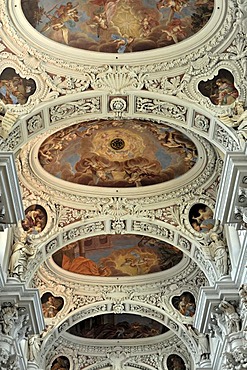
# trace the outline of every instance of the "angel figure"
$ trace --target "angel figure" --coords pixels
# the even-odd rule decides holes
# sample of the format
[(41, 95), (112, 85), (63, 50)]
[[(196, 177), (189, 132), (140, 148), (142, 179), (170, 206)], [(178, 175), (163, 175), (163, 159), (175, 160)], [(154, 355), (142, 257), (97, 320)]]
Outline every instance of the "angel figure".
[(40, 355), (40, 349), (42, 342), (42, 340), (39, 334), (33, 334), (35, 335), (31, 335), (28, 339), (28, 361), (34, 362), (38, 362)]
[(52, 30), (57, 31), (61, 30), (63, 39), (66, 45), (67, 44), (69, 43), (69, 31), (65, 24), (64, 25), (64, 21), (60, 19), (55, 16), (49, 16), (50, 20), (50, 21), (46, 23), (46, 25), (42, 28), (41, 32), (43, 33), (49, 31), (47, 30), (54, 29)]
[(246, 126), (247, 122), (247, 110), (244, 109), (244, 103), (241, 101), (236, 101), (233, 108), (231, 110), (230, 114), (228, 114), (220, 115), (219, 118), (223, 123), (230, 127), (236, 128), (242, 125), (241, 128), (243, 128), (243, 123), (244, 121)]
[(159, 0), (156, 5), (158, 10), (162, 9), (163, 8), (170, 8), (170, 11), (166, 24), (169, 24), (173, 18), (175, 12), (181, 12), (182, 9), (188, 5), (189, 0)]
[(69, 30), (67, 26), (68, 25), (73, 27), (74, 23), (79, 21), (78, 12), (77, 8), (79, 4), (77, 2), (74, 6), (72, 2), (67, 2), (66, 6), (62, 4), (54, 13), (54, 16), (49, 13), (55, 8), (53, 7), (50, 11), (44, 12), (44, 13), (49, 20), (42, 29), (41, 32), (45, 32), (51, 29), (55, 31), (57, 31), (61, 30), (64, 42), (67, 44), (69, 43)]
[(103, 10), (102, 14), (104, 14), (105, 20), (106, 23), (104, 24), (110, 25), (110, 23), (112, 19), (116, 13), (117, 9), (117, 6), (120, 0), (90, 0), (89, 4), (90, 2), (93, 8), (94, 7), (96, 6)]
[(97, 37), (99, 38), (100, 34), (100, 30), (104, 30), (108, 29), (108, 24), (105, 11), (102, 13), (94, 14), (93, 18), (92, 19), (92, 23), (88, 23), (88, 24), (91, 28), (96, 30)]
[(131, 36), (126, 36), (128, 35), (121, 36), (113, 34), (112, 36), (113, 42), (114, 43), (116, 43), (117, 52), (120, 53), (124, 53), (127, 46), (129, 46), (134, 40), (135, 39)]

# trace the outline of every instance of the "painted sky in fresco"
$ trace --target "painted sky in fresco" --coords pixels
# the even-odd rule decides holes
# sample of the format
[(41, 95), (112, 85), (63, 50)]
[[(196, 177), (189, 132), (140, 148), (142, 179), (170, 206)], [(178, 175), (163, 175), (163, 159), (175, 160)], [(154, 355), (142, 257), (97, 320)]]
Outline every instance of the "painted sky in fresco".
[(105, 120), (99, 120), (89, 123), (80, 123), (57, 132), (46, 139), (39, 149), (39, 160), (44, 169), (51, 174), (61, 179), (78, 184), (109, 187), (134, 187), (151, 185), (168, 181), (181, 176), (193, 167), (197, 159), (197, 151), (193, 142), (185, 135), (179, 131), (163, 124), (156, 124), (144, 121), (134, 120)]
[(208, 21), (214, 8), (214, 0), (88, 0), (76, 0), (72, 2), (48, 0), (22, 0), (22, 8), (27, 19), (37, 30), (50, 39), (76, 48), (111, 53), (119, 53), (134, 52), (164, 47), (182, 41), (198, 32)]

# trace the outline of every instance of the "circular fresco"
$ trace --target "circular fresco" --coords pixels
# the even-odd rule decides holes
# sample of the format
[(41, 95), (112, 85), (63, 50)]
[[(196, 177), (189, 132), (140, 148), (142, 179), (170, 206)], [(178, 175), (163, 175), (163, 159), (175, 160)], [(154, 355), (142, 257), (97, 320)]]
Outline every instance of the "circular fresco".
[(120, 276), (132, 276), (143, 275), (166, 270), (171, 268), (179, 263), (183, 257), (183, 253), (175, 247), (163, 241), (146, 236), (132, 235), (105, 235), (101, 236), (96, 236), (80, 240), (72, 243), (62, 248), (53, 255), (53, 259), (57, 265), (68, 271), (82, 275), (103, 276), (109, 277)]
[(39, 161), (43, 168), (52, 175), (60, 179), (70, 182), (85, 185), (108, 187), (136, 187), (156, 184), (175, 179), (184, 174), (193, 167), (197, 159), (197, 150), (195, 144), (185, 135), (179, 131), (166, 125), (135, 120), (117, 121), (110, 120), (104, 121), (99, 120), (89, 123), (80, 123), (59, 131), (47, 138), (39, 148)]
[(62, 0), (41, 0), (37, 1), (29, 0), (22, 0), (21, 3), (24, 14), (30, 24), (42, 34), (54, 41), (80, 49), (110, 53), (118, 53), (135, 52), (159, 48), (179, 43), (198, 32), (207, 22), (211, 16), (214, 6), (214, 0), (88, 0), (77, 0), (70, 2)]

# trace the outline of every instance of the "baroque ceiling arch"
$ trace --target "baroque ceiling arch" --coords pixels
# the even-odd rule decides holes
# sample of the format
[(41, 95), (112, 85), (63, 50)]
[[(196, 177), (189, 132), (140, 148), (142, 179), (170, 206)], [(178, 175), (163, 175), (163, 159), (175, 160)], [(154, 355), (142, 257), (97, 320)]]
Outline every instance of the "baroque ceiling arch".
[[(59, 325), (53, 328), (46, 336), (41, 351), (46, 353), (46, 356), (50, 351), (52, 346), (56, 345), (56, 342), (59, 342), (59, 338), (63, 337), (67, 330), (77, 323), (90, 317), (95, 317), (99, 315), (115, 312), (120, 312), (123, 314), (129, 314), (140, 315), (151, 318), (163, 324), (171, 330), (183, 343), (191, 354), (197, 352), (196, 343), (193, 337), (188, 333), (187, 335), (183, 330), (183, 324), (175, 321), (170, 313), (159, 308), (139, 301), (122, 301), (122, 305), (118, 304), (117, 299), (112, 301), (108, 300), (90, 304), (88, 305), (87, 309), (83, 308), (76, 311), (68, 315), (67, 319), (60, 321)], [(94, 339), (93, 342), (89, 339), (87, 343), (89, 347), (91, 342), (95, 345), (107, 345), (108, 348), (113, 348), (117, 345), (125, 347), (127, 345), (136, 345), (136, 340), (139, 340), (145, 346), (145, 340), (141, 339), (135, 339), (135, 343), (130, 340), (124, 341), (120, 339), (114, 341), (109, 340), (104, 344), (105, 341)], [(85, 338), (77, 338), (76, 341), (82, 344), (85, 343)], [(170, 336), (168, 332), (161, 336)], [(156, 340), (162, 340), (159, 335)], [(121, 306), (121, 310), (119, 310)]]
[[(127, 219), (120, 221), (114, 218), (111, 221), (108, 216), (104, 219), (88, 222), (89, 221), (75, 223), (78, 225), (73, 224), (64, 228), (63, 237), (57, 230), (55, 235), (47, 241), (39, 244), (39, 249), (37, 252), (38, 259), (30, 259), (29, 264), (29, 268), (25, 275), (25, 280), (29, 281), (44, 260), (63, 247), (70, 243), (81, 239), (83, 235), (87, 236), (104, 235), (114, 233), (118, 234), (121, 230), (121, 233), (137, 234), (145, 236), (154, 237), (159, 240), (165, 241), (179, 249), (190, 258), (195, 261), (206, 275), (209, 281), (214, 282), (217, 275), (214, 265), (210, 259), (205, 260), (203, 248), (199, 241), (193, 240), (185, 234), (170, 225), (155, 221), (139, 219), (130, 215), (127, 215)], [(53, 237), (57, 234), (56, 238)]]
[[(67, 126), (82, 121), (90, 121), (96, 118), (101, 119), (129, 119), (134, 118), (166, 123), (195, 133), (203, 138), (207, 138), (224, 153), (228, 150), (237, 150), (244, 145), (241, 134), (223, 123), (209, 110), (188, 101), (188, 93), (194, 100), (195, 94), (194, 87), (189, 94), (187, 87), (180, 97), (180, 88), (184, 85), (176, 80), (170, 82), (168, 77), (164, 77), (164, 83), (168, 90), (161, 90), (157, 85), (157, 92), (153, 87), (149, 91), (133, 91), (131, 85), (136, 83), (136, 78), (127, 82), (126, 91), (120, 94), (116, 87), (120, 88), (118, 80), (109, 96), (109, 87), (108, 82), (103, 80), (110, 74), (106, 73), (101, 83), (103, 91), (87, 91), (58, 97), (59, 91), (52, 91), (47, 94), (45, 100), (53, 99), (52, 101), (42, 103), (29, 114), (29, 110), (32, 104), (28, 105), (27, 109), (22, 105), (6, 105), (3, 109), (12, 119), (11, 125), (13, 130), (9, 137), (0, 141), (1, 149), (10, 148), (16, 152), (22, 147), (25, 141), (43, 133), (48, 130), (57, 130), (63, 126)], [(198, 103), (204, 105), (206, 101), (211, 102), (197, 91), (200, 96)], [(224, 116), (229, 110), (229, 106), (221, 106), (220, 111)], [(238, 98), (244, 101), (244, 94)], [(62, 94), (66, 94), (70, 90), (65, 90)], [(210, 102), (210, 109), (215, 108)], [(216, 111), (219, 111), (219, 107), (215, 107)], [(54, 90), (58, 89), (53, 85)]]
[[(89, 369), (98, 369), (101, 360), (101, 367), (108, 368), (116, 358), (116, 357), (121, 360), (126, 360), (128, 356), (134, 351), (135, 347), (130, 345), (122, 346), (116, 346), (107, 349), (107, 345), (104, 346), (97, 344), (93, 347), (89, 346), (85, 343), (83, 344), (79, 342), (75, 343), (67, 333), (63, 338), (60, 339), (56, 345), (54, 345), (54, 352), (57, 356), (61, 354), (61, 349), (65, 347), (68, 354), (68, 357), (74, 367), (82, 365), (91, 367)], [(141, 353), (130, 357), (128, 361), (123, 361), (128, 368), (153, 369), (158, 367), (156, 366), (163, 366), (166, 370), (166, 361), (168, 357), (167, 353), (172, 347), (175, 354), (182, 357), (187, 364), (189, 364), (191, 370), (195, 368), (188, 353), (185, 348), (184, 344), (181, 342), (177, 345), (175, 335), (164, 343), (156, 339), (155, 344), (151, 349), (150, 346), (144, 344), (141, 348), (143, 349), (143, 354)], [(158, 360), (156, 360), (154, 355), (155, 349), (159, 351), (160, 355)], [(54, 356), (49, 355), (49, 362), (52, 362)], [(77, 358), (74, 357), (75, 350), (79, 352)], [(93, 359), (89, 364), (89, 358)]]

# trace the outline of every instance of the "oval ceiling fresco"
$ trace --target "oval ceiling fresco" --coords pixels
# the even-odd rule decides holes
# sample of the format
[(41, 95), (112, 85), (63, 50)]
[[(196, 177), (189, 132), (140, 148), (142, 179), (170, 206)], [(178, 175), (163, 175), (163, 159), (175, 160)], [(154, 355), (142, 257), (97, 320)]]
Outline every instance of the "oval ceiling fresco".
[(70, 2), (62, 0), (22, 0), (22, 9), (29, 23), (43, 35), (57, 42), (81, 49), (111, 53), (119, 53), (134, 52), (159, 48), (175, 44), (195, 34), (208, 22), (214, 7), (214, 0), (90, 0), (77, 0)]
[(59, 131), (47, 138), (39, 148), (39, 161), (43, 168), (52, 175), (69, 182), (85, 185), (112, 187), (136, 187), (157, 184), (174, 179), (184, 174), (193, 167), (197, 159), (197, 149), (193, 142), (185, 135), (179, 131), (166, 125), (134, 120), (116, 121), (96, 121), (89, 123), (80, 123)]
[(71, 327), (68, 331), (70, 334), (85, 338), (100, 339), (128, 339), (145, 338), (160, 335), (170, 330), (160, 323), (156, 321), (149, 318), (137, 315), (127, 314), (105, 314), (86, 319), (78, 323)]
[(165, 242), (150, 237), (135, 235), (105, 235), (101, 236), (96, 236), (80, 240), (72, 243), (62, 248), (53, 255), (53, 259), (57, 265), (68, 271), (79, 274), (97, 276), (132, 276), (143, 275), (163, 271), (171, 268), (178, 264), (183, 259), (183, 253), (175, 247)]

